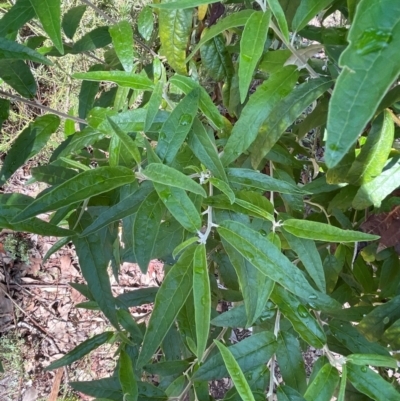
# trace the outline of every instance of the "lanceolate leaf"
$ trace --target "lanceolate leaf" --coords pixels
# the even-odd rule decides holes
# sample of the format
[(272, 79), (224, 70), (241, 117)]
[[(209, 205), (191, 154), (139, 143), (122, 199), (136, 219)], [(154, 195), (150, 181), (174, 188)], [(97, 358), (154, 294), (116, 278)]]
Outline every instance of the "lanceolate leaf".
[(89, 51), (104, 47), (108, 45), (112, 42), (112, 39), (107, 26), (100, 26), (87, 33), (77, 41), (74, 44), (72, 50), (74, 54), (82, 52)]
[(141, 36), (146, 40), (150, 40), (154, 27), (154, 21), (152, 9), (148, 6), (145, 6), (140, 12), (138, 16), (137, 25), (138, 23), (138, 30)]
[(153, 255), (155, 244), (160, 226), (164, 209), (163, 205), (156, 192), (157, 191), (152, 191), (147, 197), (137, 211), (133, 227), (133, 250), (137, 263), (144, 274), (147, 273), (147, 269)]
[(0, 59), (6, 59), (13, 60), (11, 59), (29, 60), (40, 63), (48, 65), (52, 65), (51, 61), (46, 58), (39, 53), (27, 47), (16, 42), (0, 36)]
[(326, 8), (329, 4), (333, 2), (333, 0), (302, 0), (299, 7), (298, 7), (293, 19), (292, 23), (292, 27), (295, 32), (298, 32), (307, 25), (308, 22), (314, 17), (322, 10)]
[(185, 250), (177, 262), (171, 269), (166, 276), (156, 296), (154, 308), (147, 328), (137, 366), (141, 367), (149, 361), (161, 343), (187, 298), (191, 290), (193, 277), (192, 270), (192, 264), (195, 247), (190, 247)]
[(186, 61), (190, 60), (203, 44), (214, 37), (218, 35), (226, 30), (240, 26), (244, 26), (248, 20), (251, 15), (256, 11), (253, 10), (241, 10), (230, 15), (222, 19), (216, 24), (211, 27), (204, 35), (188, 57)]
[[(330, 105), (327, 128), (327, 138), (325, 156), (326, 163), (329, 168), (334, 167), (345, 155), (374, 114), (385, 94), (397, 77), (400, 63), (400, 56), (397, 50), (400, 44), (400, 27), (398, 17), (400, 10), (400, 3), (394, 2), (383, 3), (372, 0), (363, 0), (358, 3), (356, 14), (348, 36), (350, 44), (342, 54), (340, 58), (340, 65), (343, 69), (335, 85)], [(375, 90), (371, 93), (371, 86)]]
[(393, 357), (389, 357), (380, 355), (370, 354), (353, 354), (346, 357), (347, 362), (351, 362), (353, 364), (362, 366), (369, 365), (377, 367), (386, 367), (394, 369), (398, 368), (397, 361)]
[(44, 212), (52, 210), (56, 210), (76, 202), (82, 201), (88, 198), (111, 190), (134, 181), (135, 177), (133, 173), (130, 169), (123, 167), (101, 167), (89, 171), (85, 171), (60, 185), (53, 188), (34, 201), (15, 218), (15, 222), (20, 222)]
[(183, 189), (175, 187), (171, 187), (158, 183), (154, 183), (154, 186), (160, 198), (170, 212), (186, 230), (197, 233), (197, 232), (201, 227), (201, 216), (193, 203), (189, 197)]
[(163, 87), (164, 85), (162, 81), (159, 81), (155, 86), (150, 98), (147, 108), (146, 119), (145, 117), (144, 127), (144, 131), (147, 132), (150, 128), (159, 110), (162, 101), (162, 97)]
[(86, 10), (86, 6), (84, 5), (79, 5), (68, 10), (66, 14), (63, 16), (62, 25), (63, 30), (65, 34), (69, 39), (73, 39), (73, 37), (75, 34), (81, 20)]
[(264, 123), (265, 127), (265, 131), (258, 136), (251, 149), (251, 158), (253, 167), (257, 168), (261, 161), (267, 154), (271, 150), (273, 146), (284, 132), (312, 102), (319, 98), (322, 94), (330, 88), (332, 82), (324, 78), (317, 78), (309, 81), (298, 86), (287, 96), (275, 106)]
[(194, 118), (197, 113), (200, 93), (199, 89), (194, 89), (176, 106), (164, 124), (160, 132), (156, 150), (158, 156), (168, 164), (171, 164), (192, 126)]
[(173, 10), (191, 8), (200, 6), (204, 4), (210, 4), (218, 2), (218, 0), (177, 0), (173, 2), (169, 2), (154, 4), (151, 6), (156, 7), (162, 9), (169, 10)]
[(302, 238), (309, 239), (332, 242), (347, 242), (372, 241), (380, 238), (379, 236), (363, 233), (358, 231), (344, 230), (337, 227), (322, 223), (317, 222), (293, 219), (289, 219), (283, 222), (284, 229), (295, 236)]
[(278, 0), (267, 0), (267, 2), (270, 8), (272, 13), (276, 19), (278, 23), (280, 30), (287, 42), (289, 41), (289, 31), (284, 12)]
[(30, 20), (35, 17), (35, 12), (31, 4), (30, 0), (17, 0), (13, 6), (4, 15), (0, 20), (0, 36), (5, 36), (14, 32), (18, 31), (24, 24)]
[(59, 117), (52, 115), (44, 115), (46, 116), (39, 117), (24, 130), (16, 139), (6, 158), (0, 171), (0, 186), (20, 167), (28, 160), (39, 152), (46, 144), (51, 134), (55, 132), (59, 125), (60, 121)]
[(49, 365), (45, 370), (53, 370), (64, 366), (69, 365), (78, 360), (90, 352), (111, 339), (114, 333), (109, 331), (107, 331), (100, 334), (96, 335), (89, 339), (85, 341), (61, 358), (54, 362)]
[[(181, 9), (171, 10), (161, 9), (159, 12), (159, 34), (163, 52), (172, 68), (178, 73), (186, 75), (186, 65), (185, 61), (186, 57), (186, 50), (191, 31), (192, 23), (192, 17), (193, 11), (190, 9)], [(170, 0), (166, 0), (163, 4), (172, 3)]]
[(349, 363), (347, 366), (347, 377), (356, 389), (376, 401), (396, 401), (400, 400), (400, 393), (390, 384), (386, 381), (378, 374), (366, 366), (359, 366)]
[[(263, 331), (263, 332), (255, 334), (247, 338), (236, 344), (229, 347), (230, 351), (238, 363), (243, 372), (247, 372), (262, 364), (267, 360), (269, 360), (276, 349), (277, 343), (275, 338), (271, 332)], [(216, 380), (224, 377), (228, 374), (226, 367), (220, 354), (216, 354), (205, 361), (205, 363), (197, 370), (193, 376), (194, 381), (201, 381)]]
[(122, 87), (134, 89), (148, 91), (153, 89), (153, 84), (151, 80), (145, 76), (124, 71), (92, 71), (94, 72), (81, 73), (77, 73), (73, 75), (74, 78), (92, 81), (104, 81), (113, 82)]
[(240, 42), (239, 67), (238, 73), (239, 81), (239, 90), (241, 103), (244, 103), (247, 96), (249, 87), (257, 64), (264, 50), (264, 47), (267, 36), (271, 14), (269, 11), (266, 12), (258, 11), (252, 14), (247, 21)]
[[(259, 130), (262, 124), (269, 115), (277, 103), (287, 95), (294, 87), (297, 81), (298, 73), (295, 67), (284, 67), (281, 71), (271, 75), (269, 79), (263, 82), (257, 89), (255, 93), (250, 96), (249, 100), (242, 111), (239, 119), (236, 123), (228, 140), (221, 159), (224, 165), (228, 165), (249, 148), (252, 143), (256, 138)], [(244, 131), (247, 135), (242, 135)]]
[(228, 371), (229, 375), (230, 375), (238, 393), (243, 401), (255, 401), (255, 399), (248, 383), (237, 361), (228, 348), (218, 341), (214, 340), (214, 342), (217, 346), (221, 354)]
[(394, 139), (394, 124), (393, 119), (389, 111), (385, 110), (374, 122), (366, 142), (362, 148), (360, 153), (355, 160), (348, 173), (346, 179), (352, 184), (357, 185), (361, 185), (371, 181), (381, 173), (387, 161)]
[(303, 397), (308, 401), (330, 401), (339, 382), (339, 376), (338, 372), (336, 368), (330, 364), (325, 364), (318, 373), (314, 380), (310, 383), (308, 388)]
[(124, 401), (136, 401), (138, 398), (138, 386), (134, 372), (131, 359), (129, 355), (122, 349), (120, 353), (119, 366), (119, 377), (120, 383), (122, 388)]
[(31, 4), (45, 31), (49, 36), (55, 46), (62, 55), (64, 51), (61, 35), (61, 0), (30, 0)]
[(384, 199), (397, 188), (400, 177), (400, 161), (398, 158), (389, 160), (384, 171), (378, 176), (371, 181), (366, 183), (361, 186), (353, 200), (352, 205), (355, 209), (363, 209), (372, 205), (379, 207)]
[(326, 286), (324, 270), (321, 259), (314, 241), (302, 238), (297, 237), (289, 233), (290, 232), (283, 231), (284, 236), (288, 242), (291, 249), (296, 253), (306, 269), (310, 276), (316, 284), (318, 288), (321, 292), (326, 292)]
[(206, 250), (205, 245), (198, 245), (195, 251), (193, 261), (193, 291), (195, 314), (196, 329), (197, 349), (197, 358), (201, 361), (206, 348), (210, 326), (211, 304), (211, 293), (208, 269), (206, 255)]
[(133, 70), (134, 55), (133, 48), (133, 33), (132, 28), (129, 22), (125, 20), (126, 21), (121, 21), (117, 24), (108, 28), (113, 42), (114, 48), (121, 63), (125, 71), (130, 72)]
[(298, 296), (304, 298), (317, 305), (322, 309), (332, 309), (337, 304), (334, 300), (327, 296), (314, 290), (299, 270), (281, 253), (279, 249), (259, 233), (238, 222), (230, 221), (224, 221), (218, 229), (219, 234), (245, 258), (264, 274), (280, 284), (289, 291)]

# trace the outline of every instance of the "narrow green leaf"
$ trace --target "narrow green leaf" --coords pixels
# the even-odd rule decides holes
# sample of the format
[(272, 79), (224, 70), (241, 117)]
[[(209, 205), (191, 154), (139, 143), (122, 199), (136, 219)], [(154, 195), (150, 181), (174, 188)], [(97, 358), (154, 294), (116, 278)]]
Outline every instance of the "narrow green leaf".
[[(397, 21), (400, 10), (400, 3), (396, 2), (383, 3), (372, 0), (361, 0), (357, 7), (357, 11), (348, 36), (349, 45), (339, 58), (340, 65), (343, 69), (336, 82), (331, 101), (328, 115), (325, 160), (328, 167), (332, 168), (340, 161), (357, 139), (377, 109), (385, 94), (397, 77), (400, 63), (400, 56), (397, 50), (400, 44), (400, 26)], [(372, 20), (370, 15), (375, 15)], [(373, 86), (374, 91), (370, 92)]]
[(79, 53), (87, 51), (91, 51), (100, 48), (102, 48), (112, 43), (112, 39), (109, 30), (108, 26), (100, 26), (87, 33), (77, 41), (74, 44), (72, 49), (74, 53)]
[(248, 383), (237, 361), (228, 348), (218, 341), (214, 339), (214, 342), (217, 346), (221, 354), (230, 376), (235, 386), (238, 393), (243, 401), (255, 401), (255, 399)]
[(83, 16), (86, 10), (86, 5), (80, 5), (75, 7), (71, 8), (64, 14), (62, 22), (62, 27), (65, 34), (68, 38), (72, 40), (75, 34)]
[(122, 388), (124, 401), (137, 401), (138, 397), (138, 386), (134, 372), (131, 359), (129, 355), (122, 349), (120, 353), (119, 364), (119, 380)]
[(187, 360), (177, 360), (173, 361), (160, 362), (153, 364), (144, 366), (143, 369), (149, 373), (162, 376), (171, 376), (182, 373), (189, 368), (190, 364)]
[(293, 31), (298, 32), (307, 25), (307, 23), (321, 11), (327, 8), (329, 4), (333, 2), (333, 0), (302, 0), (299, 7), (297, 9), (293, 19), (292, 24)]
[(220, 159), (215, 145), (207, 133), (203, 124), (195, 117), (192, 128), (188, 135), (188, 144), (190, 148), (195, 155), (204, 166), (209, 169), (214, 176), (223, 181), (227, 181), (226, 174)]
[(339, 375), (337, 369), (330, 364), (325, 364), (318, 373), (314, 379), (309, 385), (304, 395), (305, 400), (310, 401), (330, 401), (339, 382)]
[(188, 239), (177, 246), (172, 253), (172, 257), (175, 259), (177, 255), (181, 252), (186, 248), (196, 242), (198, 242), (199, 238), (196, 236)]
[(145, 117), (144, 127), (144, 131), (147, 132), (150, 128), (153, 123), (156, 116), (159, 110), (160, 106), (162, 102), (162, 95), (164, 84), (162, 81), (159, 81), (155, 86), (150, 98), (147, 108), (146, 119)]
[(247, 97), (249, 88), (251, 83), (256, 66), (262, 55), (267, 37), (271, 15), (269, 11), (264, 12), (260, 11), (255, 11), (248, 19), (244, 28), (240, 42), (239, 67), (238, 73), (239, 81), (239, 90), (241, 103), (243, 103)]
[(288, 386), (284, 385), (284, 386), (280, 385), (277, 389), (277, 397), (278, 401), (305, 401), (305, 399), (295, 390)]
[(107, 331), (100, 334), (96, 335), (80, 344), (71, 351), (61, 358), (54, 362), (44, 369), (47, 370), (53, 370), (64, 366), (69, 365), (86, 355), (93, 350), (97, 348), (111, 339), (114, 333), (109, 331)]
[[(254, 334), (238, 343), (229, 347), (229, 349), (243, 372), (251, 371), (262, 364), (272, 356), (276, 349), (277, 343), (275, 338), (272, 333), (264, 331), (259, 333)], [(228, 371), (220, 354), (216, 354), (206, 360), (204, 364), (196, 371), (192, 377), (194, 381), (203, 381), (216, 380), (227, 376)]]
[(92, 71), (94, 72), (81, 73), (77, 73), (73, 74), (73, 78), (86, 80), (93, 81), (106, 81), (115, 83), (121, 87), (147, 91), (148, 90), (152, 90), (154, 86), (151, 80), (145, 76), (124, 71)]
[(214, 177), (211, 177), (209, 181), (210, 181), (211, 184), (217, 188), (227, 196), (231, 204), (233, 204), (235, 201), (235, 194), (227, 183)]
[(200, 230), (202, 221), (199, 213), (192, 201), (183, 189), (174, 187), (170, 187), (159, 183), (154, 182), (154, 186), (160, 198), (173, 216), (187, 231), (196, 233)]
[(57, 49), (61, 54), (64, 54), (64, 49), (61, 36), (61, 0), (30, 0), (33, 8), (42, 25), (44, 30), (48, 35)]
[(147, 166), (147, 168), (141, 173), (146, 177), (152, 181), (158, 183), (169, 186), (183, 189), (205, 197), (207, 196), (205, 190), (197, 183), (192, 179), (179, 171), (167, 166), (160, 163), (152, 163)]
[(368, 135), (366, 143), (363, 146), (360, 153), (357, 157), (347, 174), (346, 179), (352, 184), (357, 185), (361, 185), (371, 181), (375, 178), (380, 175), (386, 163), (391, 150), (394, 138), (394, 124), (392, 116), (390, 112), (385, 109), (382, 114), (375, 120)]
[(259, 233), (238, 222), (230, 221), (224, 221), (218, 229), (218, 231), (222, 238), (232, 246), (245, 258), (264, 274), (272, 279), (294, 294), (305, 299), (309, 299), (312, 303), (318, 305), (320, 309), (332, 309), (337, 303), (332, 299), (326, 295), (318, 292), (312, 288), (305, 278), (303, 274), (281, 253), (279, 249)]
[(347, 376), (349, 380), (357, 390), (376, 401), (400, 401), (400, 393), (389, 383), (378, 374), (366, 366), (361, 367), (350, 363), (347, 366)]
[(88, 171), (92, 169), (90, 167), (75, 160), (69, 159), (65, 157), (59, 157), (58, 161), (59, 160), (62, 161), (64, 165), (66, 165), (79, 170)]
[(3, 37), (0, 37), (0, 59), (6, 59), (10, 60), (14, 59), (25, 60), (30, 60), (35, 62), (44, 64), (48, 65), (52, 65), (51, 61), (36, 51), (31, 49), (28, 47)]
[(126, 72), (130, 72), (133, 70), (134, 56), (134, 50), (133, 33), (132, 28), (129, 22), (124, 20), (110, 27), (109, 30), (112, 40), (114, 48), (119, 59), (123, 67)]
[(310, 104), (318, 98), (331, 87), (332, 82), (324, 78), (317, 78), (299, 85), (287, 96), (275, 106), (264, 123), (265, 129), (255, 140), (251, 148), (252, 167), (257, 168), (263, 159), (272, 148), (286, 130), (301, 114)]
[(151, 37), (154, 27), (154, 19), (152, 10), (149, 5), (145, 7), (143, 7), (138, 16), (137, 22), (139, 34), (146, 40), (148, 41), (152, 38)]
[(288, 26), (284, 12), (278, 0), (267, 0), (267, 2), (272, 13), (275, 17), (278, 23), (279, 28), (284, 37), (287, 43), (288, 41), (289, 43), (289, 33)]
[(195, 117), (197, 113), (200, 93), (199, 89), (194, 89), (177, 105), (165, 122), (160, 132), (156, 150), (157, 155), (168, 164), (172, 163), (179, 149), (183, 143), (192, 126)]
[(27, 98), (32, 98), (36, 93), (37, 89), (37, 85), (35, 80), (30, 69), (23, 60), (14, 60), (0, 59), (0, 78), (7, 84), (17, 91), (21, 95)]
[(191, 8), (200, 6), (200, 5), (216, 3), (219, 0), (175, 0), (174, 2), (170, 2), (162, 3), (151, 4), (151, 6), (157, 8), (167, 10), (173, 10)]
[(17, 31), (23, 26), (30, 20), (35, 17), (35, 12), (31, 4), (30, 0), (17, 0), (7, 12), (3, 16), (0, 20), (0, 36), (4, 37), (5, 36), (12, 33)]
[(295, 336), (288, 331), (280, 331), (278, 335), (278, 346), (276, 352), (277, 359), (282, 377), (285, 384), (296, 390), (303, 395), (307, 387), (305, 367), (299, 341)]
[(138, 165), (140, 165), (141, 161), (141, 156), (138, 148), (134, 140), (119, 127), (112, 119), (107, 116), (107, 119), (114, 132), (119, 138), (121, 141), (122, 145), (126, 148)]
[(3, 367), (1, 360), (0, 362), (0, 373), (4, 373), (5, 371)]
[(282, 232), (285, 238), (288, 242), (291, 249), (296, 253), (306, 269), (310, 276), (316, 284), (318, 288), (321, 292), (326, 292), (326, 286), (324, 269), (322, 263), (321, 258), (318, 251), (314, 241), (302, 238), (297, 237), (284, 230)]
[[(174, 70), (178, 73), (186, 75), (186, 49), (190, 37), (192, 26), (192, 21), (193, 9), (174, 9), (176, 10), (161, 9), (158, 16), (159, 26), (159, 36), (161, 43), (163, 53), (167, 58), (168, 62)], [(170, 3), (176, 5), (172, 1), (168, 0), (163, 3), (166, 4)]]
[[(0, 132), (2, 127), (3, 122), (7, 120), (9, 116), (10, 102), (8, 99), (0, 99)], [(0, 67), (1, 69), (1, 65)]]
[(195, 248), (192, 247), (185, 250), (177, 262), (171, 269), (166, 276), (156, 296), (154, 308), (146, 331), (141, 351), (136, 366), (141, 367), (147, 363), (152, 357), (173, 323), (175, 319), (190, 293), (192, 286), (193, 273), (192, 272), (192, 264)]
[(380, 367), (386, 367), (394, 369), (398, 368), (397, 361), (393, 357), (389, 357), (380, 355), (372, 354), (351, 354), (346, 357), (347, 362), (350, 362), (355, 365), (359, 365), (363, 366), (368, 365)]
[(148, 266), (153, 257), (153, 254), (164, 210), (163, 204), (159, 198), (157, 192), (153, 190), (146, 198), (138, 209), (133, 226), (133, 251), (136, 260), (142, 272), (146, 275)]
[(186, 62), (190, 60), (203, 44), (226, 30), (240, 26), (245, 26), (250, 16), (256, 11), (252, 10), (241, 10), (225, 17), (220, 20), (214, 25), (208, 29), (204, 36), (203, 36), (187, 58)]
[(64, 246), (71, 242), (71, 237), (64, 237), (66, 238), (62, 238), (52, 245), (51, 247), (46, 253), (42, 260), (42, 264), (43, 264), (47, 261), (50, 256), (59, 250)]
[[(255, 139), (263, 123), (268, 117), (278, 102), (290, 93), (296, 84), (298, 77), (298, 73), (295, 67), (290, 66), (282, 68), (279, 72), (272, 74), (270, 78), (262, 83), (257, 89), (255, 93), (250, 96), (249, 100), (244, 107), (238, 120), (235, 125), (224, 149), (221, 160), (224, 165), (228, 165), (249, 148)], [(244, 131), (247, 135), (242, 135)]]
[(126, 308), (137, 306), (148, 303), (153, 303), (156, 295), (159, 289), (158, 287), (145, 287), (132, 291), (121, 294), (116, 298), (116, 302), (121, 304)]
[[(200, 90), (199, 107), (200, 109), (210, 122), (217, 128), (221, 130), (226, 128), (227, 121), (220, 113), (216, 105), (214, 104), (206, 90), (196, 82), (191, 79), (191, 78), (179, 75), (174, 75), (169, 81), (169, 83), (175, 85), (187, 95), (193, 90), (197, 88)], [(196, 118), (192, 126), (195, 128)]]
[(318, 349), (323, 347), (326, 343), (326, 336), (323, 330), (316, 320), (305, 306), (295, 297), (279, 286), (275, 286), (270, 299), (277, 305), (279, 309), (290, 322), (292, 323), (293, 327), (303, 340), (312, 346)]
[(15, 222), (19, 222), (51, 210), (55, 210), (100, 194), (129, 183), (133, 182), (135, 179), (134, 173), (129, 169), (124, 167), (100, 167), (89, 171), (85, 171), (77, 175), (71, 179), (53, 188), (34, 201), (15, 218)]
[(211, 293), (205, 245), (198, 245), (195, 251), (193, 261), (193, 291), (195, 314), (196, 329), (197, 349), (197, 358), (201, 361), (207, 345), (208, 336), (210, 328), (211, 304)]
[(226, 170), (229, 182), (232, 184), (237, 184), (244, 187), (248, 187), (260, 189), (264, 191), (270, 191), (282, 193), (293, 194), (305, 194), (302, 189), (296, 186), (281, 180), (276, 179), (265, 174), (250, 169), (238, 168), (230, 168)]
[(46, 144), (52, 133), (55, 132), (59, 125), (60, 121), (59, 117), (50, 114), (39, 117), (19, 134), (12, 147), (8, 153), (0, 171), (0, 186), (13, 175), (12, 174), (28, 160), (39, 152)]
[(352, 205), (355, 209), (364, 209), (372, 205), (379, 208), (383, 200), (397, 188), (400, 177), (400, 158), (395, 159), (390, 159), (387, 163), (385, 170), (379, 175), (371, 181), (366, 183), (361, 186), (353, 200)]
[(340, 385), (337, 398), (337, 401), (345, 401), (345, 397), (347, 380), (347, 366), (348, 365), (344, 364), (342, 366), (342, 374), (340, 380)]
[(348, 242), (369, 241), (373, 241), (379, 239), (379, 236), (368, 234), (362, 232), (350, 230), (344, 230), (337, 227), (322, 223), (311, 221), (293, 219), (285, 220), (282, 225), (286, 231), (295, 236), (302, 238), (330, 242)]
[(146, 183), (143, 183), (138, 190), (134, 191), (128, 196), (99, 215), (80, 235), (82, 237), (84, 237), (92, 234), (104, 227), (113, 222), (124, 218), (125, 217), (132, 215), (137, 212), (138, 209), (144, 200), (149, 194), (153, 189), (153, 185), (146, 185)]

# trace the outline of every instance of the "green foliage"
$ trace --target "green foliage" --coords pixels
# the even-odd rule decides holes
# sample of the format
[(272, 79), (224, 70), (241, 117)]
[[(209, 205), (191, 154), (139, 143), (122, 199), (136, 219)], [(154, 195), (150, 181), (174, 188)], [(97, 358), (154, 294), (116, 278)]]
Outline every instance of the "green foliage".
[[(85, 71), (72, 75), (79, 86), (79, 130), (70, 124), (66, 138), (53, 153), (48, 164), (32, 169), (32, 178), (49, 186), (34, 199), (22, 194), (0, 194), (0, 227), (61, 237), (45, 257), (72, 240), (87, 285), (72, 285), (89, 300), (79, 306), (101, 310), (114, 329), (92, 337), (49, 366), (48, 370), (70, 364), (106, 342), (118, 343), (118, 362), (113, 376), (99, 380), (71, 383), (72, 388), (93, 397), (118, 401), (183, 399), (210, 400), (208, 382), (231, 376), (234, 386), (224, 399), (255, 400), (276, 397), (287, 401), (346, 399), (400, 400), (400, 392), (392, 374), (398, 370), (400, 319), (400, 281), (398, 252), (382, 248), (386, 245), (385, 230), (362, 232), (368, 215), (391, 229), (398, 226), (395, 216), (398, 199), (394, 194), (400, 179), (398, 139), (399, 48), (398, 2), (289, 0), (227, 1), (225, 11), (217, 17), (213, 1), (186, 0), (166, 1), (145, 6), (131, 22), (125, 15), (108, 26), (93, 26), (91, 31), (75, 40), (86, 6), (73, 7), (61, 15), (58, 0), (17, 0), (0, 19), (0, 78), (23, 97), (33, 97), (37, 89), (31, 62), (49, 65), (54, 56), (62, 64), (63, 53), (73, 55), (105, 48), (104, 55)], [(61, 122), (56, 115), (47, 114), (30, 123), (19, 135), (1, 165), (0, 184), (6, 183), (14, 172), (44, 147)], [(144, 273), (153, 258), (165, 262), (165, 277), (160, 287), (138, 289), (115, 297), (111, 290), (108, 267), (117, 275), (122, 261), (137, 263)], [(32, 48), (16, 41), (18, 31), (35, 16), (56, 48)], [(155, 303), (147, 326), (136, 322), (128, 308), (146, 303)], [(302, 352), (310, 346), (324, 351), (314, 364), (311, 376), (307, 376)], [(230, 346), (230, 333), (237, 327), (251, 328), (250, 336)], [(0, 98), (0, 125), (9, 118), (10, 101)], [(279, 367), (283, 383), (275, 388), (275, 362)], [(219, 315), (219, 302), (233, 303), (229, 310)], [(342, 24), (331, 25), (326, 18), (334, 12)], [(323, 21), (321, 27), (308, 24), (316, 16)], [(317, 48), (323, 50), (323, 60), (313, 57)], [(41, 213), (51, 213), (48, 221), (40, 220)], [(158, 375), (158, 388), (150, 383)], [(362, 242), (370, 244), (359, 253)], [(203, 18), (211, 24), (205, 30)]]

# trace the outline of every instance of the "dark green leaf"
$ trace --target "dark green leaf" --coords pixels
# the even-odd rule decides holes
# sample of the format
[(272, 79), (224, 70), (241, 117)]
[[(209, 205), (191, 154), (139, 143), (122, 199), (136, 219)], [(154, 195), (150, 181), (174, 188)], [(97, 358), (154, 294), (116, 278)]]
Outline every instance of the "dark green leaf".
[(17, 0), (11, 8), (3, 16), (0, 20), (0, 36), (5, 36), (12, 33), (17, 31), (30, 20), (35, 17), (35, 12), (31, 4), (30, 0)]
[(307, 387), (306, 377), (306, 373), (302, 354), (299, 342), (297, 338), (294, 335), (287, 331), (280, 331), (278, 335), (278, 346), (276, 351), (276, 355), (283, 380), (285, 384), (300, 392), (303, 395)]
[(156, 150), (157, 154), (161, 160), (166, 162), (167, 164), (171, 164), (179, 150), (191, 128), (198, 109), (198, 107), (200, 92), (198, 89), (194, 89), (176, 106), (164, 124), (160, 132)]
[(123, 394), (124, 401), (137, 401), (138, 397), (138, 386), (134, 372), (131, 359), (129, 355), (122, 349), (120, 353), (119, 366), (119, 378)]
[(339, 375), (337, 369), (329, 363), (322, 367), (314, 379), (309, 385), (304, 395), (305, 400), (310, 401), (330, 401), (339, 382)]
[[(229, 349), (243, 372), (247, 372), (264, 363), (269, 360), (272, 355), (275, 351), (277, 343), (272, 333), (268, 332), (262, 332), (253, 335), (236, 344), (229, 347)], [(225, 377), (228, 373), (220, 354), (216, 354), (205, 361), (205, 362), (195, 373), (192, 378), (197, 381), (203, 381), (216, 380)]]
[(106, 25), (101, 27), (98, 27), (94, 29), (86, 34), (76, 42), (73, 46), (73, 52), (77, 53), (89, 51), (104, 47), (108, 45), (112, 42), (111, 36), (109, 33), (109, 29)]
[(190, 364), (187, 360), (178, 360), (174, 361), (159, 362), (154, 364), (144, 366), (143, 369), (149, 373), (162, 376), (171, 376), (183, 373), (183, 372), (189, 368)]
[(400, 393), (390, 384), (386, 381), (378, 374), (366, 366), (362, 367), (348, 363), (347, 366), (347, 377), (356, 389), (376, 401), (396, 401), (400, 400)]
[(302, 0), (299, 7), (298, 7), (293, 19), (292, 23), (292, 27), (295, 32), (298, 32), (307, 25), (307, 23), (321, 11), (327, 8), (328, 5), (334, 1), (332, 0)]
[(210, 4), (215, 3), (218, 1), (216, 0), (177, 0), (173, 2), (169, 2), (154, 4), (151, 5), (154, 7), (159, 8), (163, 10), (170, 10), (183, 9), (197, 7), (204, 4)]
[(81, 5), (72, 8), (67, 11), (63, 17), (62, 23), (62, 27), (65, 34), (69, 39), (73, 39), (73, 35), (74, 36), (82, 18), (86, 10), (86, 5)]
[[(10, 101), (6, 99), (0, 99), (0, 132), (2, 127), (3, 122), (7, 120), (9, 116)], [(0, 68), (1, 70), (1, 65)]]
[(61, 358), (54, 362), (49, 365), (45, 370), (53, 370), (64, 366), (69, 365), (86, 355), (93, 350), (97, 348), (111, 339), (114, 333), (109, 331), (107, 331), (100, 334), (96, 335), (80, 344), (71, 351)]
[(3, 81), (14, 89), (21, 95), (28, 98), (32, 98), (36, 93), (37, 87), (36, 82), (32, 74), (30, 69), (23, 60), (4, 60), (0, 59), (0, 77)]
[(190, 247), (185, 250), (177, 262), (171, 269), (166, 276), (156, 296), (154, 308), (147, 328), (137, 366), (141, 367), (149, 361), (152, 357), (170, 328), (178, 313), (189, 295), (192, 285), (193, 274), (192, 271), (192, 264), (194, 253), (194, 247)]
[(153, 303), (156, 295), (159, 289), (158, 287), (147, 287), (124, 293), (125, 294), (117, 295), (116, 299), (117, 303), (121, 304), (126, 308), (143, 305), (141, 304)]
[[(46, 116), (39, 117), (32, 123), (18, 136), (9, 152), (8, 153), (0, 172), (0, 186), (20, 167), (28, 160), (35, 155), (44, 147), (52, 133), (58, 128), (60, 121), (59, 117), (52, 115), (44, 115)], [(34, 215), (28, 216), (33, 217)]]
[(264, 50), (264, 47), (267, 37), (271, 15), (270, 11), (263, 12), (261, 11), (255, 11), (248, 19), (244, 28), (240, 42), (239, 65), (238, 73), (239, 81), (239, 90), (241, 103), (243, 104), (248, 94), (249, 87), (257, 64)]
[(134, 56), (133, 37), (133, 33), (132, 28), (129, 22), (124, 19), (117, 24), (110, 27), (109, 32), (111, 36), (115, 51), (125, 71), (130, 72), (133, 70)]
[(317, 78), (309, 81), (298, 86), (287, 96), (275, 106), (264, 123), (265, 125), (265, 132), (261, 133), (253, 143), (251, 150), (251, 158), (253, 167), (257, 168), (260, 163), (287, 128), (293, 123), (310, 104), (318, 98), (331, 87), (332, 82), (324, 78)]
[(138, 23), (138, 30), (141, 36), (146, 40), (150, 40), (154, 27), (154, 22), (153, 13), (150, 7), (146, 6), (147, 7), (143, 7), (138, 16), (137, 25)]
[(41, 213), (52, 210), (56, 210), (71, 204), (100, 194), (134, 181), (135, 177), (132, 171), (124, 167), (100, 167), (89, 171), (85, 171), (77, 175), (71, 179), (58, 186), (53, 188), (34, 201), (15, 218), (16, 222), (22, 221)]
[(283, 386), (279, 386), (277, 389), (277, 397), (278, 401), (305, 401), (303, 397), (295, 390), (285, 385)]
[(389, 357), (380, 355), (370, 354), (353, 354), (346, 357), (347, 362), (350, 362), (355, 365), (359, 365), (363, 366), (368, 365), (382, 367), (386, 367), (394, 369), (398, 368), (397, 361), (393, 357)]
[(155, 86), (150, 98), (147, 108), (146, 119), (145, 117), (144, 127), (144, 131), (147, 132), (150, 128), (159, 110), (162, 101), (162, 97), (163, 87), (164, 85), (160, 80)]

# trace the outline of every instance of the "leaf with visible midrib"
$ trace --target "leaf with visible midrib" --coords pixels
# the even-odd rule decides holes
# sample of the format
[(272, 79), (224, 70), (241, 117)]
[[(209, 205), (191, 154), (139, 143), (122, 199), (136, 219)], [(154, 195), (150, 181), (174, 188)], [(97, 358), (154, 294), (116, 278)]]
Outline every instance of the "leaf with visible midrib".
[(399, 22), (400, 8), (400, 3), (396, 1), (385, 2), (370, 0), (361, 0), (357, 7), (357, 11), (348, 36), (350, 44), (342, 54), (339, 61), (343, 69), (336, 82), (330, 103), (327, 126), (327, 136), (325, 154), (325, 160), (328, 168), (334, 167), (343, 157), (355, 142), (377, 109), (385, 94), (397, 77), (400, 64), (400, 54), (398, 50), (400, 46), (400, 26)]
[(55, 46), (60, 53), (64, 55), (64, 49), (61, 36), (61, 0), (30, 0), (31, 4), (45, 31), (49, 36)]

